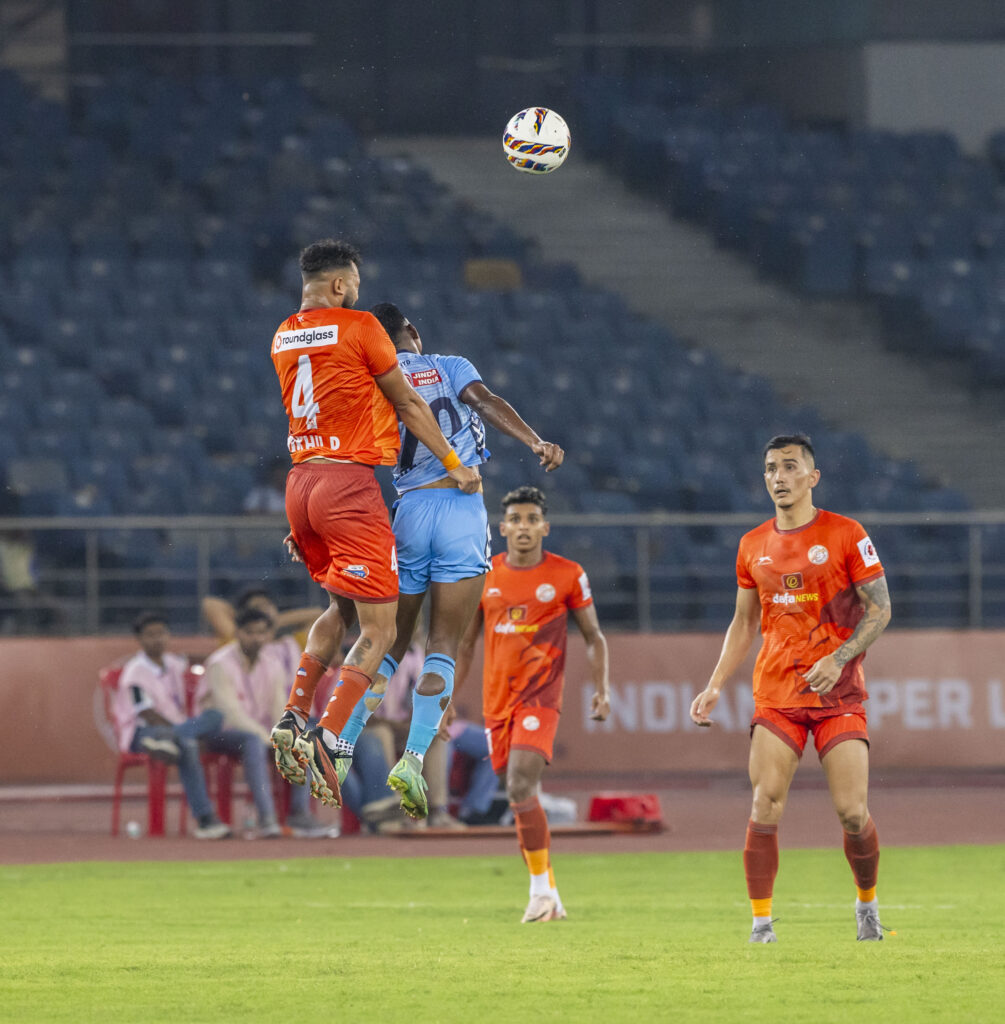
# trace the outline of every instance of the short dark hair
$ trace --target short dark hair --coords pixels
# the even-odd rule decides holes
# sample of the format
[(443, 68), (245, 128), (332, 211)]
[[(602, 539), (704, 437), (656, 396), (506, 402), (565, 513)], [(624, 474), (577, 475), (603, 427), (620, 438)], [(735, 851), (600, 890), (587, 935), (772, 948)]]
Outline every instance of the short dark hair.
[(361, 258), (359, 250), (353, 244), (340, 240), (328, 238), (313, 242), (300, 252), (299, 264), (302, 275), (306, 278), (312, 278), (336, 269), (347, 267), (351, 264), (359, 266)]
[(776, 435), (767, 442), (762, 453), (762, 462), (770, 450), (774, 450), (790, 446), (797, 446), (803, 449), (804, 454), (808, 454), (811, 460), (815, 463), (815, 453), (809, 436), (805, 434), (791, 434), (789, 435)]
[(274, 601), (266, 588), (260, 585), (253, 584), (242, 590), (236, 597), (234, 601), (234, 606), (238, 611), (244, 609), (255, 597), (263, 597), (270, 601)]
[(511, 504), (534, 504), (540, 507), (542, 515), (547, 515), (547, 506), (544, 492), (536, 486), (524, 485), (509, 491), (501, 500), (501, 506), (504, 514)]
[(150, 610), (139, 613), (134, 620), (132, 626), (134, 634), (138, 636), (149, 625), (157, 623), (169, 626), (168, 621), (164, 614)]
[(253, 607), (248, 607), (239, 611), (235, 618), (235, 625), (239, 630), (257, 621), (263, 621), (270, 625), (273, 625), (273, 620), (271, 616), (262, 609)]
[(404, 329), (407, 319), (397, 306), (389, 302), (384, 302), (374, 306), (370, 311), (376, 318), (389, 336), (393, 340), (400, 331)]

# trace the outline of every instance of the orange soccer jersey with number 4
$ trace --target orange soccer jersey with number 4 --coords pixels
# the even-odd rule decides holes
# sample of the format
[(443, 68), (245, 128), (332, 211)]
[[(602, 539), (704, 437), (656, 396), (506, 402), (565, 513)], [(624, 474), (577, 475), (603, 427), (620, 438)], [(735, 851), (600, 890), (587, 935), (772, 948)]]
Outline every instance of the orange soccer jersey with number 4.
[(484, 586), (481, 607), (484, 614), (484, 640), (483, 711), (487, 723), (506, 719), (518, 705), (561, 709), (567, 634), (567, 611), (592, 605), (592, 596), (586, 572), (575, 562), (545, 551), (542, 561), (528, 569), (510, 566), (505, 553), (494, 556)]
[(342, 308), (317, 308), (296, 313), (281, 324), (273, 339), (271, 354), (280, 383), (289, 422), (288, 446), (294, 463), (318, 456), (370, 465), (393, 465), (397, 460), (399, 437), (394, 409), (373, 379), (397, 367), (396, 349), (375, 317), (368, 312)]
[(805, 527), (787, 531), (779, 530), (774, 518), (746, 534), (740, 541), (736, 565), (738, 586), (745, 589), (757, 589), (761, 605), (761, 628), (763, 643), (754, 668), (753, 687), (755, 705), (768, 708), (827, 707), (858, 703), (866, 698), (862, 654), (847, 663), (837, 684), (829, 693), (822, 696), (811, 691), (802, 676), (817, 660), (832, 652), (850, 636), (865, 612), (854, 587), (883, 576), (884, 568), (864, 528), (856, 520), (820, 510)]

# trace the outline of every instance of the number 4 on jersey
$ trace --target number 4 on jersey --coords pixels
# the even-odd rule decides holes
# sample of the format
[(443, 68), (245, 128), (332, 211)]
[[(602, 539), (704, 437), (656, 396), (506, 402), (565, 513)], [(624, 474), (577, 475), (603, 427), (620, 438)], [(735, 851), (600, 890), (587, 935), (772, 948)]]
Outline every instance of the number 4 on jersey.
[(297, 418), (305, 418), (304, 429), (316, 428), (319, 406), (314, 400), (314, 393), (312, 371), (310, 357), (305, 354), (299, 357), (296, 377), (291, 398), (292, 415)]

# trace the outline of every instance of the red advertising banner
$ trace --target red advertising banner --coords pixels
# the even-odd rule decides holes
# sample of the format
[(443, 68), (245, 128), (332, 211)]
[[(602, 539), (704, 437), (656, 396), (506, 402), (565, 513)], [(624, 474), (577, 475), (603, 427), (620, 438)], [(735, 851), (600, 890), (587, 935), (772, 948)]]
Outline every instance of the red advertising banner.
[[(710, 729), (697, 729), (687, 713), (695, 694), (702, 689), (721, 649), (722, 635), (610, 634), (613, 711), (605, 724), (589, 721), (591, 686), (582, 642), (574, 628), (570, 631), (565, 702), (553, 769), (561, 775), (714, 772), (742, 772), (746, 769), (751, 701), (749, 665), (723, 692)], [(870, 697), (867, 706), (874, 768), (985, 768), (1005, 765), (1005, 632), (889, 631), (868, 652), (865, 668)], [(115, 762), (96, 721), (97, 674), (101, 667), (135, 650), (131, 637), (63, 639), (6, 639), (0, 642), (0, 711), (7, 726), (0, 756), (0, 784), (110, 782)], [(480, 718), (476, 693), (481, 669), (478, 665), (460, 700), (461, 709), (471, 720)], [(209, 637), (176, 638), (174, 650), (204, 657), (215, 645)]]

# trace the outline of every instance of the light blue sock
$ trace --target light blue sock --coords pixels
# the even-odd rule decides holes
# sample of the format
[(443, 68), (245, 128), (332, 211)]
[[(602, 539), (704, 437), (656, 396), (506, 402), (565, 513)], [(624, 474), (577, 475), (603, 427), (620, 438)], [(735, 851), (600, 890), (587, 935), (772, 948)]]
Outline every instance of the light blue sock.
[(445, 687), (442, 692), (434, 696), (426, 696), (413, 692), (413, 705), (409, 735), (406, 742), (406, 751), (423, 758), (436, 734), (443, 712), (442, 703), (452, 695), (454, 683), (455, 661), (443, 654), (434, 653), (427, 656), (422, 667), (422, 674), (435, 674), (444, 679)]
[[(367, 701), (375, 701), (379, 703), (383, 699), (383, 694), (375, 694), (372, 689), (368, 689), (352, 710), (351, 714), (340, 734), (340, 739), (353, 746), (361, 733), (373, 710), (367, 706)], [(384, 657), (377, 674), (390, 679), (397, 670), (398, 664), (389, 655)]]

